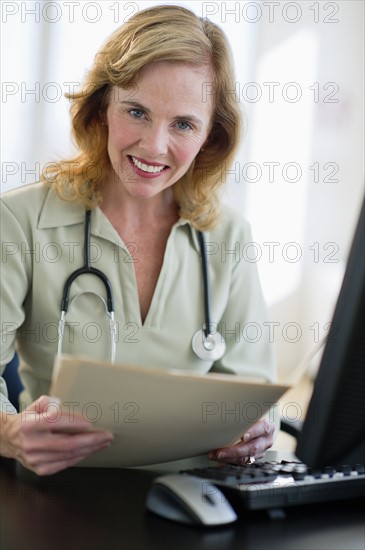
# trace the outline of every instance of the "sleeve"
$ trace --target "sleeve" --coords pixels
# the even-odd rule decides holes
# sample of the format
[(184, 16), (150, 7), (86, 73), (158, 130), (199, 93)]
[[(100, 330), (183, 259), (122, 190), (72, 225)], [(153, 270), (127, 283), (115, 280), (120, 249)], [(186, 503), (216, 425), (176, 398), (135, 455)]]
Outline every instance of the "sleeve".
[(0, 206), (1, 246), (2, 252), (0, 282), (0, 339), (1, 343), (0, 360), (0, 410), (9, 413), (17, 412), (8, 400), (8, 394), (5, 381), (1, 376), (6, 366), (14, 356), (16, 335), (17, 331), (24, 321), (25, 314), (23, 305), (27, 294), (31, 277), (31, 263), (30, 254), (24, 254), (25, 250), (31, 250), (30, 245), (20, 224), (14, 215), (1, 199)]

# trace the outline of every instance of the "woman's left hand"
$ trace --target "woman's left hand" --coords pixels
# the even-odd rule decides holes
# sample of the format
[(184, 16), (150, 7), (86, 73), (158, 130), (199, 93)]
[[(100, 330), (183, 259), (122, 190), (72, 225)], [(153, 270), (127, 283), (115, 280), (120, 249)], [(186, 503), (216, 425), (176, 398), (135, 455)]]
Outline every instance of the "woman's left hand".
[(217, 449), (208, 453), (208, 458), (212, 460), (242, 465), (249, 462), (251, 458), (262, 458), (267, 450), (272, 446), (275, 428), (274, 424), (265, 419), (261, 419), (249, 428), (249, 430), (243, 434), (239, 442), (229, 447)]

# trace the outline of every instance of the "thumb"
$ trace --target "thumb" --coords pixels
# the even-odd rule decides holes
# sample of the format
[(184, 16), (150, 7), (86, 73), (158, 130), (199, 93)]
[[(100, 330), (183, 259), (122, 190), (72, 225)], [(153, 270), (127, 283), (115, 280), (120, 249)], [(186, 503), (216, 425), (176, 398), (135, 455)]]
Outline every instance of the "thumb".
[(38, 414), (47, 413), (47, 415), (52, 414), (58, 410), (60, 406), (60, 398), (53, 397), (46, 395), (42, 395), (34, 402), (26, 408), (26, 411), (33, 411)]

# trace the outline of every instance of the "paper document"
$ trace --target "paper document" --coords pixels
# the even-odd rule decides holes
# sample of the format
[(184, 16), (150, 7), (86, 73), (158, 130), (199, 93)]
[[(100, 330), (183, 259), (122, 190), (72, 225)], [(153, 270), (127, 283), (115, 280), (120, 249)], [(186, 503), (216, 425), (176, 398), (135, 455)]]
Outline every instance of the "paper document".
[(87, 466), (114, 467), (142, 466), (187, 458), (203, 454), (220, 447), (232, 444), (275, 403), (289, 386), (251, 383), (239, 376), (222, 374), (198, 374), (187, 371), (158, 369), (96, 361), (89, 358), (63, 355), (56, 359), (50, 394), (61, 399), (61, 408), (71, 414), (80, 414), (94, 423), (95, 427), (108, 429), (114, 433), (114, 439), (110, 447), (95, 454), (79, 464)]

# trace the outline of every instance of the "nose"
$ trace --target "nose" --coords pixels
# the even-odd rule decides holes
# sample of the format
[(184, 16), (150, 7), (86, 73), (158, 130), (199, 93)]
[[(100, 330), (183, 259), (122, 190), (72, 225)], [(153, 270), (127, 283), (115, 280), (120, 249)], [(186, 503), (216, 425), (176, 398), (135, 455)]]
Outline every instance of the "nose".
[(139, 144), (141, 149), (146, 152), (146, 154), (150, 160), (167, 154), (169, 147), (169, 138), (168, 129), (162, 124), (153, 123), (144, 128)]

